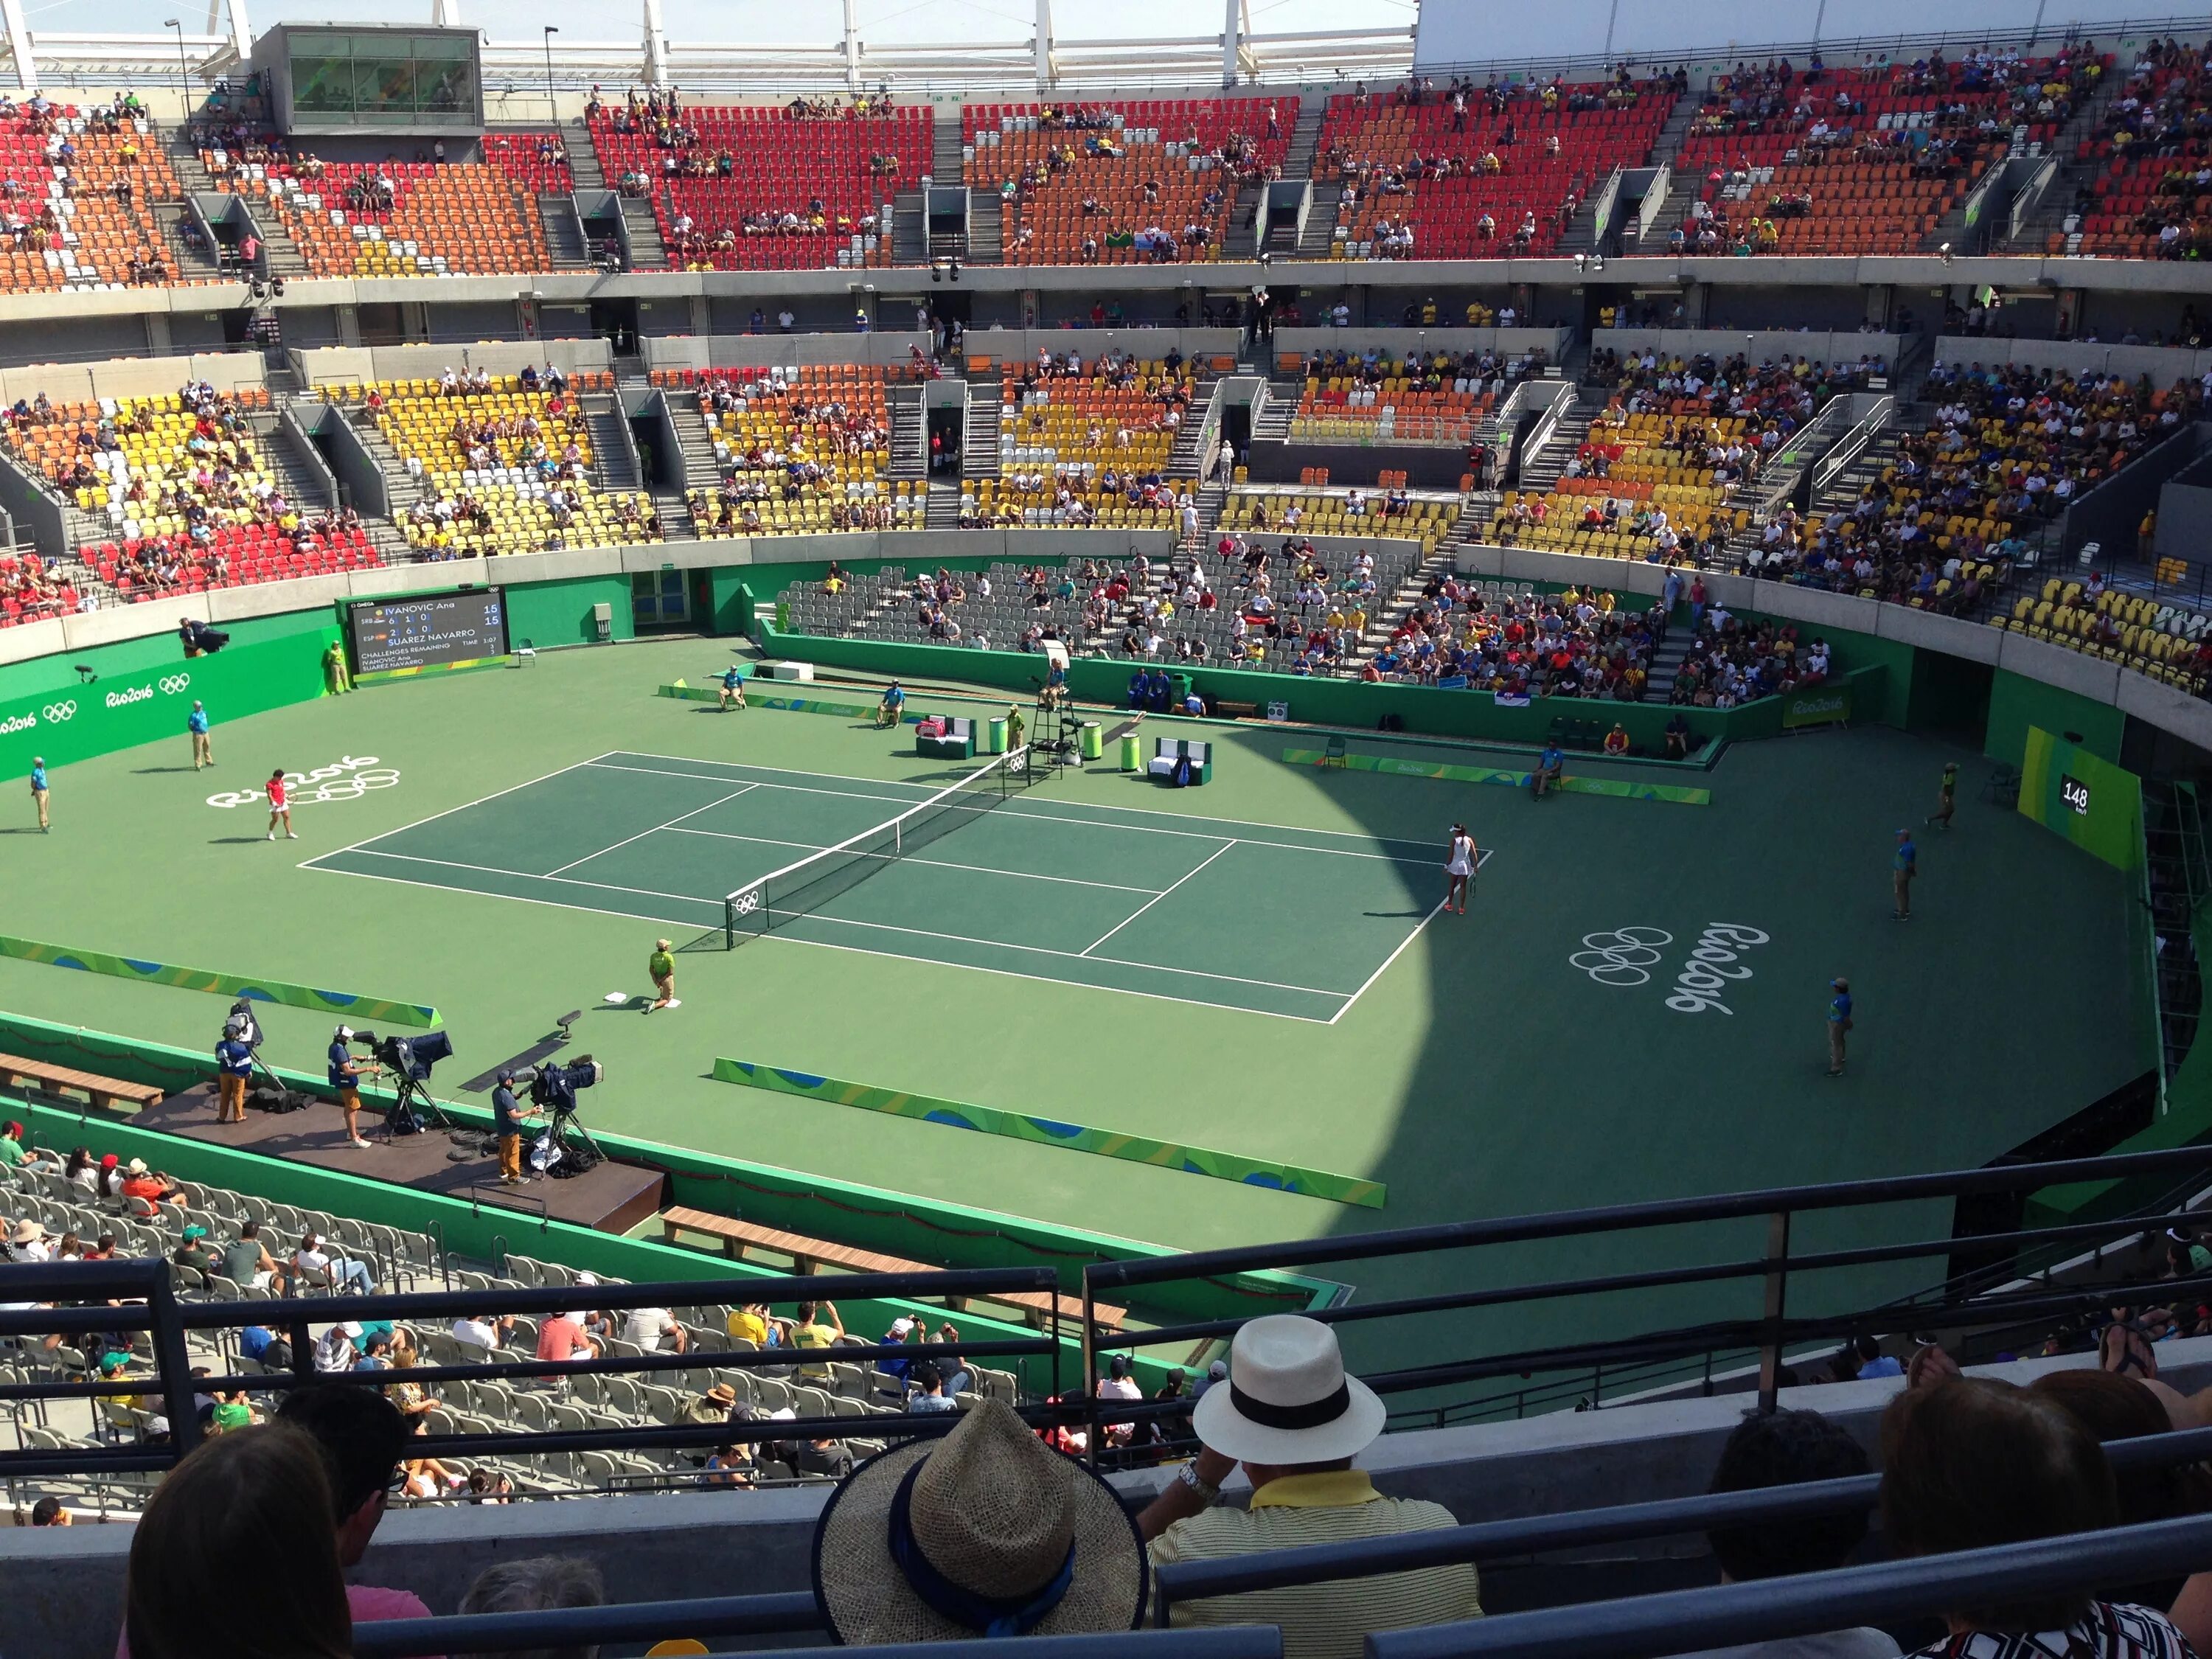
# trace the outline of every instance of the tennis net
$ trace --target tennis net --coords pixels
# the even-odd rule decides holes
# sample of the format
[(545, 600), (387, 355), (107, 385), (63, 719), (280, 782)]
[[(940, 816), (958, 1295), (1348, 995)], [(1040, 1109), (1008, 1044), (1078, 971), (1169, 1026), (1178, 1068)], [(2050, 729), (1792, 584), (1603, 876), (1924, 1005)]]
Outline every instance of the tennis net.
[(1002, 755), (896, 817), (754, 881), (725, 896), (725, 946), (733, 950), (743, 939), (769, 932), (820, 908), (885, 866), (994, 809), (1030, 778), (1028, 746)]

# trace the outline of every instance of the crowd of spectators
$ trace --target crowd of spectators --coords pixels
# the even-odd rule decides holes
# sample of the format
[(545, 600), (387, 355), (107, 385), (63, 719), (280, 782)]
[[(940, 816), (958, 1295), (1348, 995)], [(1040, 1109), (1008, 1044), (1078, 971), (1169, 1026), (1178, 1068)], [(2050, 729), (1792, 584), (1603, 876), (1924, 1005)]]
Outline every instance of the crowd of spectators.
[(1744, 562), (1749, 573), (1971, 615), (2030, 550), (2026, 534), (2063, 514), (2069, 505), (2203, 413), (2206, 386), (2185, 380), (2161, 392), (2145, 380), (2000, 365), (1936, 364), (1924, 392), (1937, 406), (1926, 429), (1899, 438), (1893, 463), (1863, 488), (1859, 501), (1813, 516), (1786, 509), (1768, 524)]
[[(1721, 359), (1703, 352), (1686, 356), (1648, 346), (1624, 353), (1609, 347), (1593, 350), (1584, 377), (1589, 384), (1613, 392), (1629, 412), (1685, 413), (1685, 405), (1699, 406), (1708, 415), (1736, 415), (1761, 422), (1763, 447), (1771, 448), (1808, 420), (1836, 394), (1862, 389), (1887, 372), (1885, 361), (1875, 354), (1832, 364), (1803, 357), (1765, 360), (1754, 366), (1744, 353)], [(1778, 435), (1770, 442), (1764, 434), (1771, 428)]]
[(2126, 228), (2143, 240), (2136, 248), (2161, 258), (2191, 260), (2212, 255), (2212, 224), (2203, 207), (2212, 189), (2212, 165), (2208, 165), (2208, 143), (2212, 143), (2212, 44), (2184, 46), (2169, 37), (2148, 41), (2081, 151), (2107, 159), (2108, 171), (2078, 185), (2074, 205), (2077, 213), (2090, 215), (2112, 210), (2116, 200), (2132, 210)]

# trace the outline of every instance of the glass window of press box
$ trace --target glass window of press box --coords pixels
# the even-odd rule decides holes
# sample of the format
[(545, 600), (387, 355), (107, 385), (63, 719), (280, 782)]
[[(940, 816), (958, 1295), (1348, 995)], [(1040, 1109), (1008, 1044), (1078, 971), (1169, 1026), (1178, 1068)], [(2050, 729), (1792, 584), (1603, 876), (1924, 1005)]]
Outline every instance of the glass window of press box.
[(289, 40), (294, 118), (320, 123), (336, 120), (398, 126), (432, 122), (465, 124), (474, 121), (478, 106), (476, 72), (469, 39), (452, 35), (417, 36), (399, 33), (293, 32)]

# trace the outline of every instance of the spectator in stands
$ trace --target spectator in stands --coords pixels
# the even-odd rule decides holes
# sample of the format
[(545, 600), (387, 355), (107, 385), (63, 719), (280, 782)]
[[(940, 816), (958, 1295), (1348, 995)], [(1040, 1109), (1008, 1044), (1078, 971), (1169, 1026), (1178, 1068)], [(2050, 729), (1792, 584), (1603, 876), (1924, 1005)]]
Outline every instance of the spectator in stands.
[[(1334, 1329), (1301, 1316), (1255, 1317), (1240, 1328), (1232, 1343), (1227, 1379), (1199, 1398), (1192, 1419), (1202, 1449), (1195, 1462), (1183, 1466), (1138, 1519), (1155, 1564), (1227, 1558), (1321, 1542), (1446, 1528), (1457, 1524), (1450, 1511), (1434, 1503), (1385, 1498), (1352, 1462), (1382, 1431), (1386, 1408), (1370, 1389), (1346, 1373)], [(1176, 1604), (1175, 1625), (1269, 1624), (1281, 1626), (1285, 1659), (1358, 1659), (1366, 1632), (1474, 1618), (1482, 1613), (1474, 1566), (1457, 1564), (1369, 1579), (1301, 1586)], [(1253, 1488), (1249, 1510), (1218, 1505), (1220, 1485), (1241, 1464)]]
[(261, 1241), (258, 1223), (249, 1219), (240, 1225), (237, 1238), (223, 1249), (218, 1272), (240, 1287), (282, 1291), (290, 1269), (270, 1255)]
[[(1964, 1377), (1898, 1395), (1885, 1413), (1881, 1424), (1882, 1520), (1886, 1534), (1900, 1554), (1917, 1555), (1967, 1550), (2110, 1528), (2119, 1519), (2113, 1474), (2093, 1434), (2077, 1418), (2045, 1396), (1995, 1381)], [(2002, 1656), (2061, 1652), (2082, 1659), (2182, 1659), (2192, 1650), (2166, 1616), (2147, 1607), (2109, 1602), (2073, 1591), (1948, 1611), (1949, 1639), (1918, 1650), (1929, 1659), (1960, 1651), (1962, 1636), (1984, 1636), (1972, 1651)]]
[(629, 1311), (622, 1332), (623, 1338), (647, 1352), (684, 1352), (688, 1346), (688, 1334), (668, 1308), (636, 1308)]
[[(799, 1349), (818, 1349), (832, 1347), (845, 1337), (846, 1332), (834, 1302), (800, 1302), (796, 1307), (796, 1319), (791, 1333), (791, 1345)], [(801, 1366), (800, 1377), (814, 1382), (829, 1376), (825, 1367), (818, 1366)]]
[(128, 1648), (144, 1659), (341, 1659), (352, 1651), (348, 1595), (330, 1525), (331, 1484), (314, 1439), (291, 1428), (261, 1428), (215, 1437), (189, 1455), (163, 1480), (133, 1530), (126, 1583), (125, 1633)]
[(586, 1333), (584, 1312), (565, 1312), (549, 1316), (540, 1322), (535, 1358), (562, 1362), (601, 1357), (602, 1349), (599, 1341)]
[(26, 1144), (24, 1127), (21, 1122), (10, 1120), (0, 1125), (0, 1164), (14, 1167), (29, 1164), (43, 1164), (58, 1168), (58, 1161), (52, 1152), (31, 1147)]
[[(1716, 1495), (1865, 1475), (1871, 1468), (1865, 1450), (1843, 1429), (1810, 1410), (1745, 1414), (1723, 1447), (1709, 1490)], [(1868, 1533), (1868, 1514), (1863, 1508), (1832, 1514), (1714, 1528), (1707, 1536), (1726, 1583), (1827, 1571), (1844, 1565)], [(1880, 1629), (1857, 1628), (1723, 1650), (1731, 1659), (1895, 1659), (1899, 1644)]]
[(450, 1332), (455, 1342), (464, 1346), (477, 1348), (488, 1355), (492, 1350), (505, 1346), (515, 1322), (513, 1316), (501, 1314), (487, 1316), (465, 1316), (453, 1322)]
[[(1102, 1400), (1140, 1401), (1143, 1397), (1142, 1387), (1132, 1375), (1131, 1358), (1126, 1353), (1115, 1353), (1109, 1358), (1108, 1376), (1097, 1380), (1096, 1394)], [(1127, 1446), (1134, 1439), (1137, 1426), (1133, 1419), (1105, 1422), (1101, 1426), (1107, 1445)]]
[[(402, 1491), (409, 1497), (419, 1499), (438, 1498), (466, 1486), (466, 1474), (444, 1464), (441, 1461), (426, 1455), (402, 1460)], [(412, 1434), (418, 1437), (427, 1433), (427, 1425), (418, 1417), (414, 1420)]]
[(71, 1512), (64, 1506), (58, 1497), (50, 1495), (41, 1498), (32, 1507), (30, 1522), (33, 1527), (57, 1527), (66, 1528), (74, 1524)]
[(934, 1362), (924, 1360), (914, 1364), (911, 1378), (915, 1389), (905, 1402), (908, 1413), (926, 1414), (957, 1410), (956, 1401), (945, 1392), (943, 1377)]
[(321, 1237), (311, 1230), (304, 1233), (291, 1258), (291, 1275), (295, 1292), (303, 1287), (319, 1288), (342, 1292), (368, 1294), (374, 1289), (374, 1283), (367, 1264), (356, 1259), (334, 1255), (325, 1249)]
[[(2080, 1421), (2102, 1443), (2166, 1432), (2190, 1425), (2186, 1413), (2178, 1421), (2154, 1384), (2093, 1368), (2048, 1372), (2030, 1386), (2031, 1393), (2053, 1401)], [(2212, 1510), (2212, 1475), (2201, 1465), (2166, 1464), (2115, 1474), (2115, 1486), (2121, 1523), (2129, 1526)], [(2200, 1573), (2181, 1579), (2136, 1585), (2109, 1593), (2110, 1599), (2171, 1609), (2169, 1616), (2196, 1647), (2200, 1638), (2212, 1637), (2212, 1574)]]
[[(322, 1382), (287, 1391), (276, 1410), (278, 1424), (301, 1431), (320, 1448), (327, 1475), (329, 1515), (334, 1522), (339, 1563), (348, 1571), (359, 1565), (398, 1484), (400, 1456), (407, 1440), (406, 1423), (398, 1410), (377, 1389), (340, 1382)], [(353, 1583), (344, 1592), (355, 1622), (428, 1617), (426, 1604), (410, 1592)]]
[(120, 1194), (126, 1198), (138, 1198), (155, 1204), (169, 1203), (181, 1210), (184, 1202), (180, 1192), (166, 1174), (152, 1171), (143, 1159), (134, 1158), (130, 1161), (119, 1187)]
[(1139, 1625), (1146, 1602), (1147, 1576), (1142, 1547), (1114, 1490), (1079, 1463), (1054, 1455), (1009, 1407), (994, 1400), (963, 1415), (949, 1435), (915, 1440), (872, 1459), (840, 1485), (821, 1513), (815, 1543), (817, 1584), (823, 1612), (836, 1640), (848, 1644), (1125, 1631)]
[[(562, 1610), (599, 1607), (605, 1604), (605, 1587), (599, 1570), (591, 1562), (579, 1559), (547, 1556), (498, 1563), (481, 1571), (465, 1595), (458, 1609), (462, 1615)], [(581, 1644), (503, 1655), (501, 1659), (597, 1659), (598, 1644)]]

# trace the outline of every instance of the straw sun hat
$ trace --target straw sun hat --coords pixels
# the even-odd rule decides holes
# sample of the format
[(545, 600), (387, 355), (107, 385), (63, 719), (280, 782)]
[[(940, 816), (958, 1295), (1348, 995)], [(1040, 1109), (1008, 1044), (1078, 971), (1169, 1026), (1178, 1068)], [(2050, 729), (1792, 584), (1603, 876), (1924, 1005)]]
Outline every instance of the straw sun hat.
[(1006, 1403), (992, 1399), (965, 1413), (950, 1434), (894, 1448), (862, 1464), (832, 1494), (815, 1532), (813, 1571), (817, 1595), (836, 1640), (854, 1644), (1123, 1631), (1141, 1626), (1149, 1590), (1146, 1553), (1133, 1521), (1109, 1485), (1074, 1461), (1048, 1449)]

